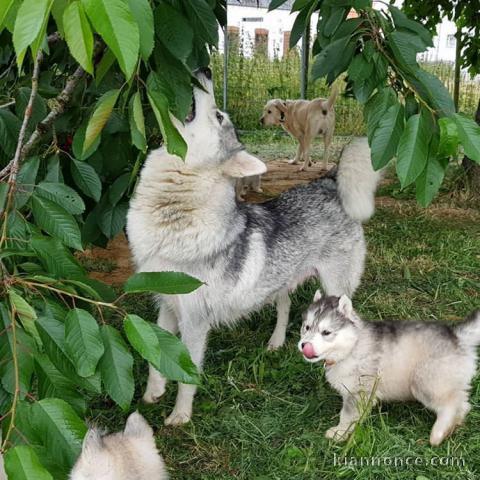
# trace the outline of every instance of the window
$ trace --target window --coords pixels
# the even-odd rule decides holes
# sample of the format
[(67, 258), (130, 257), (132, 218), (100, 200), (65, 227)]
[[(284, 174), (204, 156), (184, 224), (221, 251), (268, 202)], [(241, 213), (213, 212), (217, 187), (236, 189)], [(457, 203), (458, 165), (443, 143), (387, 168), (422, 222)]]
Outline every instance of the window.
[(446, 44), (447, 48), (454, 48), (456, 45), (456, 40), (455, 35), (451, 34), (449, 35), (447, 35), (447, 37)]

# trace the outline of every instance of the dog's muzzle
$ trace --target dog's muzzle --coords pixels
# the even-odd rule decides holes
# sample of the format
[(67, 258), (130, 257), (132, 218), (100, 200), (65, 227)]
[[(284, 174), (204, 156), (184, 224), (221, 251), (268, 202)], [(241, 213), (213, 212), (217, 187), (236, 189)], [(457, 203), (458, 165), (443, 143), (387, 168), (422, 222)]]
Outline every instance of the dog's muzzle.
[(213, 79), (212, 78), (212, 72), (210, 68), (208, 67), (200, 67), (202, 68), (198, 68), (195, 72), (195, 74), (200, 74), (204, 76), (209, 80)]

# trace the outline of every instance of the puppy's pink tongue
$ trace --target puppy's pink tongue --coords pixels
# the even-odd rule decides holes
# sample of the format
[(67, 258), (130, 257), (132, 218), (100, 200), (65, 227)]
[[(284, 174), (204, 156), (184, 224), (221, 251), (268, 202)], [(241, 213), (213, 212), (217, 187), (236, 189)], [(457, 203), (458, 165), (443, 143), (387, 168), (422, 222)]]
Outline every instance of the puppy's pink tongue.
[(311, 359), (316, 357), (316, 356), (313, 345), (309, 342), (307, 342), (302, 345), (302, 351), (305, 357)]

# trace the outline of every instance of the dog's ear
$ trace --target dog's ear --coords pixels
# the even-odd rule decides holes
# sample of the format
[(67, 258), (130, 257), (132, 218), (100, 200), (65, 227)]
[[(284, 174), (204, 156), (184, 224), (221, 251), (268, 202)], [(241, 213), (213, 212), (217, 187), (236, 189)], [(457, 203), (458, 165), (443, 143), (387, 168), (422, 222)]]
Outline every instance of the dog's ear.
[(98, 429), (94, 428), (90, 428), (87, 432), (83, 440), (82, 449), (82, 455), (87, 457), (93, 455), (97, 452), (103, 447), (103, 443), (101, 433)]
[(350, 298), (346, 295), (345, 294), (340, 297), (338, 305), (338, 310), (341, 314), (347, 318), (352, 318), (353, 308)]
[(264, 174), (267, 170), (266, 164), (243, 149), (235, 154), (228, 160), (224, 162), (221, 168), (224, 175), (235, 178), (240, 178)]
[(320, 289), (317, 289), (314, 295), (313, 301), (314, 303), (319, 301), (322, 297), (322, 293)]
[(286, 113), (287, 107), (287, 105), (285, 101), (281, 100), (277, 100), (275, 101), (275, 105), (279, 110), (280, 112), (285, 113)]
[(153, 436), (153, 430), (151, 427), (141, 414), (136, 411), (128, 417), (124, 431), (124, 435), (132, 437), (148, 437)]

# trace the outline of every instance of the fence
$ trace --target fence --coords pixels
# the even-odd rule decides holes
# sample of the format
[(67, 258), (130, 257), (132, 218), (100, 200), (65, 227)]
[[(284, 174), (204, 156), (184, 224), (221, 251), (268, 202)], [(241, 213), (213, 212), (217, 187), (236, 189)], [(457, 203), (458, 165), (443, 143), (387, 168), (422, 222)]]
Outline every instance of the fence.
[[(267, 100), (274, 98), (295, 99), (300, 98), (300, 56), (298, 50), (292, 50), (289, 54), (279, 58), (269, 59), (266, 55), (259, 53), (247, 57), (235, 51), (231, 52), (228, 59), (228, 101), (227, 110), (237, 127), (244, 130), (254, 130), (260, 128), (259, 120), (263, 107)], [(363, 108), (355, 99), (339, 96), (336, 103), (336, 133), (342, 135), (357, 135), (365, 133), (365, 126), (363, 120)], [(473, 79), (466, 73), (462, 73), (460, 97), (460, 111), (473, 116), (480, 97), (480, 78)], [(453, 65), (448, 63), (435, 63), (422, 64), (424, 68), (438, 76), (452, 94), (454, 77)], [(212, 56), (212, 66), (216, 83), (216, 95), (218, 99), (222, 99), (223, 65), (223, 55), (218, 53)], [(309, 83), (308, 98), (325, 97), (329, 95), (329, 88), (323, 80)]]

